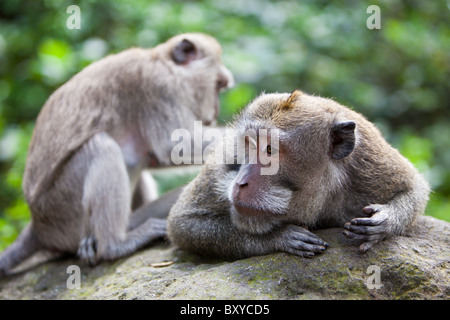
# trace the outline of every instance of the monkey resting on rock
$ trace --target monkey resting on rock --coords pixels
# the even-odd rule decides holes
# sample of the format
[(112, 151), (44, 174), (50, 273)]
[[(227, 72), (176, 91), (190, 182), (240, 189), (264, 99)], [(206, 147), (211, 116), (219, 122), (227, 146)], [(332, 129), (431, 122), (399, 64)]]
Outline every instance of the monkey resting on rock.
[(231, 86), (234, 78), (221, 62), (221, 49), (219, 43), (212, 37), (202, 34), (183, 34), (174, 37), (152, 49), (133, 48), (105, 58), (88, 66), (53, 93), (45, 104), (38, 117), (29, 149), (23, 182), (24, 193), (32, 214), (32, 221), (22, 232), (14, 243), (0, 255), (0, 275), (4, 275), (12, 268), (37, 251), (46, 249), (78, 254), (80, 258), (92, 264), (102, 259), (114, 259), (131, 253), (155, 239), (166, 235), (166, 221), (162, 219), (146, 218), (145, 214), (130, 215), (132, 195), (144, 167), (171, 164), (171, 131), (180, 128), (191, 130), (195, 120), (201, 120), (206, 125), (215, 122), (219, 111), (219, 90)]
[[(308, 95), (297, 90), (291, 94), (265, 94), (255, 99), (242, 113), (234, 125), (234, 136), (230, 140), (228, 134), (226, 144), (236, 144), (235, 138), (245, 142), (246, 151), (252, 149), (258, 151), (257, 159), (246, 156), (235, 155), (233, 161), (220, 164), (212, 155), (198, 176), (183, 190), (178, 201), (171, 209), (168, 220), (168, 233), (171, 240), (181, 248), (205, 255), (218, 256), (233, 259), (282, 251), (305, 257), (311, 257), (324, 251), (328, 244), (302, 226), (317, 228), (344, 227), (344, 235), (349, 238), (361, 240), (360, 251), (365, 252), (374, 244), (390, 236), (403, 234), (416, 216), (424, 212), (428, 198), (429, 186), (409, 161), (383, 139), (376, 127), (361, 115), (331, 100)], [(279, 161), (276, 174), (261, 174), (263, 169), (268, 169), (268, 162), (263, 163), (262, 157)], [(263, 130), (278, 131), (278, 140), (272, 139), (272, 134), (262, 137)]]

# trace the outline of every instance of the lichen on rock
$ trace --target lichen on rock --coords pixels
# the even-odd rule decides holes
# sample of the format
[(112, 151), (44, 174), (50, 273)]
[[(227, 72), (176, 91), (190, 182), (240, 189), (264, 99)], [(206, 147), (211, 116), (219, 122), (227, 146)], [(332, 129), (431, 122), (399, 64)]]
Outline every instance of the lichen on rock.
[[(165, 242), (158, 243), (129, 257), (112, 262), (104, 262), (93, 268), (83, 264), (75, 258), (63, 258), (45, 263), (18, 273), (0, 281), (0, 299), (448, 299), (450, 295), (450, 223), (430, 217), (419, 217), (408, 235), (395, 237), (381, 242), (366, 253), (360, 253), (355, 243), (341, 236), (342, 229), (336, 228), (315, 231), (319, 236), (330, 244), (326, 252), (311, 259), (302, 258), (284, 253), (253, 257), (235, 261), (213, 260), (189, 254)], [(80, 289), (69, 289), (67, 285), (69, 275), (66, 268), (71, 265), (78, 265), (81, 271)]]

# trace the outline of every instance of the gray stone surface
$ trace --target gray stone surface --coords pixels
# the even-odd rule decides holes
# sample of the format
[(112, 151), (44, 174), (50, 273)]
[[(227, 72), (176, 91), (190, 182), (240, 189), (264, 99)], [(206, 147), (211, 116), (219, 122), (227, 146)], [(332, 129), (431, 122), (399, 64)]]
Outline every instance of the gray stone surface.
[[(129, 257), (113, 262), (104, 262), (93, 268), (83, 264), (74, 258), (66, 258), (44, 263), (21, 272), (0, 281), (0, 299), (448, 299), (450, 295), (450, 223), (425, 216), (420, 217), (409, 235), (390, 239), (379, 244), (365, 254), (360, 253), (355, 243), (342, 237), (340, 228), (321, 230), (315, 232), (331, 245), (326, 252), (311, 259), (300, 258), (289, 254), (281, 253), (235, 261), (211, 260), (188, 254), (167, 243), (158, 243)], [(67, 281), (69, 275), (66, 271), (69, 265), (79, 265), (81, 272), (81, 289), (67, 289)], [(368, 289), (367, 283), (374, 284), (375, 273), (366, 272), (371, 265), (379, 267), (381, 288)]]

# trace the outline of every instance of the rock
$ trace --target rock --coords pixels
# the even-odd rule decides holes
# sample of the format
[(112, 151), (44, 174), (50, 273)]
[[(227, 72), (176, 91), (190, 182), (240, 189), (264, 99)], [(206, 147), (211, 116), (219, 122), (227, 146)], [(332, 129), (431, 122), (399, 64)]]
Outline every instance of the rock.
[[(0, 281), (0, 299), (448, 299), (450, 294), (450, 223), (426, 216), (419, 218), (408, 236), (395, 237), (378, 244), (365, 254), (360, 253), (354, 243), (341, 235), (342, 229), (337, 228), (321, 230), (315, 232), (329, 243), (328, 251), (311, 259), (307, 259), (283, 253), (279, 253), (234, 261), (212, 260), (198, 257), (182, 251), (167, 243), (159, 243), (130, 257), (113, 262), (104, 262), (92, 268), (73, 258), (67, 258), (45, 263), (14, 275)], [(69, 265), (79, 265), (81, 273), (80, 289), (69, 289), (66, 283), (72, 284), (72, 273), (66, 273)]]

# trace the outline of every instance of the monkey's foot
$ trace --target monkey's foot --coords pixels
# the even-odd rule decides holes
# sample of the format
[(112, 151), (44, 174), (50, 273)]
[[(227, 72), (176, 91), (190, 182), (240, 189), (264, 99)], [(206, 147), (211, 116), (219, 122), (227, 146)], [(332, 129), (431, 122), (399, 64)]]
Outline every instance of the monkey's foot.
[(361, 252), (366, 252), (376, 243), (386, 238), (390, 234), (392, 226), (393, 225), (390, 219), (389, 208), (385, 205), (379, 205), (375, 204), (364, 207), (362, 211), (368, 217), (360, 218), (355, 218), (345, 224), (344, 227), (343, 235), (350, 239), (362, 240), (363, 242), (359, 248)]
[(294, 254), (303, 257), (311, 258), (317, 253), (323, 253), (329, 245), (319, 237), (311, 232), (301, 227), (294, 225), (289, 225), (284, 229), (279, 238), (279, 250)]
[(80, 258), (83, 261), (91, 266), (92, 266), (96, 265), (98, 261), (97, 254), (97, 242), (94, 236), (92, 235), (88, 235), (90, 236), (87, 236), (81, 240), (77, 254)]

